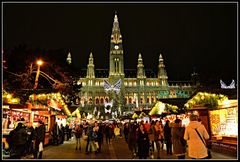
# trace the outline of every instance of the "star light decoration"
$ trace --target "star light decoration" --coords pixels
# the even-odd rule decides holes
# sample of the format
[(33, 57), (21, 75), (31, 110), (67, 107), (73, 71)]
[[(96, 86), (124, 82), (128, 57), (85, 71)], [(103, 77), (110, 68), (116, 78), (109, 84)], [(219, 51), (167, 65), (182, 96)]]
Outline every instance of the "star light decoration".
[(104, 80), (104, 89), (107, 93), (111, 91), (113, 91), (117, 94), (119, 94), (122, 82), (122, 81), (120, 78), (115, 85), (111, 85), (108, 81)]
[(224, 89), (235, 89), (235, 82), (233, 79), (230, 85), (228, 86), (221, 80), (220, 79), (221, 88)]

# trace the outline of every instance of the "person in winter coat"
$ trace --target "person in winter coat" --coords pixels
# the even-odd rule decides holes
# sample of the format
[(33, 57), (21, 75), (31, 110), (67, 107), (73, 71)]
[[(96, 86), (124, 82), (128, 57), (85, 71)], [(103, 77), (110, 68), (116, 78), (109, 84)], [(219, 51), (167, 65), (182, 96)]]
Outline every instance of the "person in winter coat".
[(26, 148), (27, 140), (27, 133), (26, 129), (23, 125), (23, 123), (18, 123), (17, 127), (12, 131), (10, 132), (11, 138), (11, 143), (10, 158), (13, 159), (19, 159), (23, 156), (24, 156)]
[(198, 121), (198, 116), (193, 114), (191, 115), (190, 116), (190, 122), (188, 126), (186, 127), (184, 135), (184, 139), (187, 140), (188, 148), (188, 156), (194, 159), (203, 159), (207, 157), (208, 155), (206, 146), (204, 144), (200, 138), (198, 134), (195, 130), (195, 129), (198, 131), (202, 138), (206, 140), (209, 139), (209, 135), (205, 127), (199, 122)]
[(149, 155), (149, 145), (150, 143), (147, 131), (144, 127), (144, 124), (141, 124), (138, 131), (138, 155), (139, 159), (147, 159), (147, 158)]
[(93, 126), (89, 126), (88, 135), (87, 133), (88, 137), (88, 143), (89, 143), (86, 148), (86, 154), (88, 154), (90, 152), (95, 152), (96, 154), (97, 149), (95, 145), (95, 140), (97, 139), (97, 135), (95, 131), (93, 130)]
[(28, 135), (27, 136), (27, 143), (26, 154), (33, 154), (34, 149), (33, 146), (34, 139), (33, 141), (34, 137), (35, 131), (33, 127), (31, 122), (28, 122), (27, 125), (26, 130)]
[(157, 158), (160, 159), (160, 141), (162, 144), (161, 140), (162, 141), (164, 136), (163, 131), (162, 123), (160, 121), (156, 121), (156, 123), (154, 127), (154, 140), (156, 144), (157, 150)]
[(59, 128), (60, 132), (59, 130), (59, 136), (60, 144), (63, 144), (64, 142), (65, 133), (64, 135), (65, 130), (65, 128), (62, 123)]
[(108, 123), (105, 128), (105, 134), (106, 140), (106, 144), (110, 144), (111, 138), (112, 135), (110, 134), (112, 134), (110, 125)]
[(98, 151), (99, 152), (101, 152), (103, 140), (103, 126), (100, 122), (99, 127), (99, 129), (97, 133), (97, 141), (99, 146)]
[(120, 129), (118, 125), (116, 123), (116, 125), (114, 129), (115, 140), (117, 141), (120, 135)]
[(128, 140), (128, 145), (129, 149), (132, 153), (133, 154), (133, 158), (135, 158), (137, 154), (138, 149), (137, 146), (138, 130), (138, 125), (135, 121), (132, 125), (131, 123), (130, 126)]
[(183, 137), (184, 137), (184, 133), (185, 129), (186, 128), (182, 127), (182, 121), (180, 119), (176, 119), (174, 124), (173, 124), (171, 132), (172, 138), (173, 148), (173, 152), (178, 158), (179, 159), (185, 159), (186, 147), (186, 142)]
[(129, 125), (130, 124), (126, 123), (124, 125), (124, 133), (125, 141), (128, 142), (128, 138), (129, 130)]
[(51, 130), (51, 133), (53, 145), (59, 145), (60, 141), (59, 140), (60, 129), (57, 123), (58, 122), (55, 122)]
[(42, 143), (42, 147), (43, 147), (45, 138), (45, 134), (46, 130), (44, 123), (40, 120), (38, 122), (38, 126), (35, 130), (35, 149), (34, 158), (37, 159), (42, 159), (43, 151), (39, 150), (40, 143)]
[(154, 151), (154, 136), (155, 132), (154, 134), (155, 128), (154, 130), (155, 122), (152, 120), (149, 131), (148, 134), (149, 132), (149, 137), (151, 149), (150, 147), (151, 151), (152, 154)]
[(75, 133), (76, 141), (76, 151), (77, 149), (81, 150), (81, 141), (80, 140), (82, 136), (83, 130), (83, 128), (81, 126), (77, 125), (73, 132)]
[(171, 127), (169, 126), (169, 122), (171, 121), (167, 120), (164, 127), (163, 132), (164, 130), (164, 139), (166, 143), (167, 154), (173, 155), (172, 154), (172, 140), (171, 131)]

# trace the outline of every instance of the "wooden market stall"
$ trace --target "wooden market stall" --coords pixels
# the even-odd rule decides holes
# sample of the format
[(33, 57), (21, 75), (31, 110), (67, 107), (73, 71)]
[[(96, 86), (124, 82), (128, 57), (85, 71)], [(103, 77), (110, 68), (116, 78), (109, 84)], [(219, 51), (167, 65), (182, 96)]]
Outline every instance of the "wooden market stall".
[(229, 100), (226, 96), (219, 94), (220, 95), (205, 93), (200, 92), (186, 103), (188, 107), (190, 102), (192, 104), (190, 109), (188, 109), (188, 112), (193, 113), (198, 115), (201, 120), (202, 124), (204, 125), (210, 136), (210, 140), (208, 140), (209, 144), (210, 144), (213, 151), (236, 156), (238, 151), (237, 143), (238, 139), (237, 140), (238, 134), (238, 100)]
[(59, 93), (49, 93), (47, 94), (33, 94), (29, 96), (28, 104), (28, 108), (32, 110), (31, 111), (33, 126), (36, 127), (37, 125), (38, 120), (42, 120), (44, 123), (46, 127), (45, 141), (44, 144), (46, 145), (50, 143), (51, 137), (51, 129), (56, 121), (59, 125), (62, 124), (62, 119), (67, 118), (67, 117), (64, 113), (68, 115), (70, 114), (70, 113), (67, 106), (62, 98), (61, 94)]

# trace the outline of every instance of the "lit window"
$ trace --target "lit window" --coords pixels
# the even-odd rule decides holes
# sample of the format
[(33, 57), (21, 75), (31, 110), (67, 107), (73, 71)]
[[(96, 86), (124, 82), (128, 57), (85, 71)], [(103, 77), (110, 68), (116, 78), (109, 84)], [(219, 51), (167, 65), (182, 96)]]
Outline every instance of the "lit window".
[(132, 82), (129, 82), (129, 86), (132, 86)]

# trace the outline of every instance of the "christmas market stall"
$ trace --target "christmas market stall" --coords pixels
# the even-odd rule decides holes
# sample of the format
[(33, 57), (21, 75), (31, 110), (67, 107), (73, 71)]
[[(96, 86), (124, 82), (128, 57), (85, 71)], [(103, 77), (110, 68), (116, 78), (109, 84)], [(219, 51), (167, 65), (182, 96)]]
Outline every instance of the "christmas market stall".
[(50, 137), (50, 133), (51, 129), (56, 121), (59, 125), (65, 123), (67, 116), (70, 116), (71, 114), (60, 93), (52, 93), (46, 94), (42, 93), (44, 94), (33, 94), (29, 96), (28, 104), (28, 108), (31, 109), (31, 122), (33, 122), (33, 126), (36, 127), (37, 125), (38, 120), (42, 120), (44, 123), (46, 127), (46, 132), (44, 145), (49, 144)]
[(4, 90), (3, 89), (3, 93), (2, 100), (3, 98), (2, 111), (2, 136), (3, 152), (3, 156), (5, 159), (5, 155), (4, 153), (8, 152), (9, 146), (9, 145), (6, 140), (11, 130), (15, 129), (19, 122), (25, 123), (26, 122), (30, 121), (30, 111), (28, 110), (26, 105), (21, 104), (20, 99), (21, 98), (19, 98), (13, 94), (9, 93)]
[(210, 136), (209, 145), (210, 143), (213, 151), (214, 151), (232, 155), (237, 155), (237, 148), (238, 126), (238, 100), (229, 100), (227, 96), (220, 94), (214, 94), (203, 92), (199, 92), (185, 104), (186, 109), (190, 112), (198, 115), (201, 120), (202, 124), (204, 125), (208, 132)]
[[(169, 104), (161, 102), (162, 101), (158, 101), (155, 105), (151, 110), (149, 113), (149, 116), (150, 114), (152, 120), (162, 120), (160, 121), (165, 122), (166, 117), (167, 115), (176, 114), (178, 109), (178, 107), (174, 105)], [(172, 119), (171, 121), (173, 121)]]
[(3, 132), (9, 133), (10, 131), (16, 127), (18, 122), (23, 119), (27, 122), (30, 120), (30, 112), (27, 107), (27, 106), (20, 103), (20, 99), (12, 94), (9, 93), (4, 90), (3, 93), (3, 99), (2, 112), (3, 116), (2, 116)]

